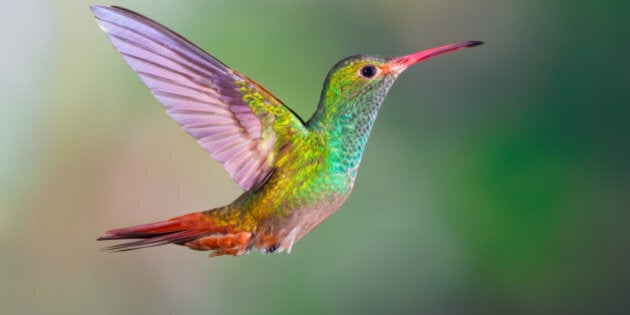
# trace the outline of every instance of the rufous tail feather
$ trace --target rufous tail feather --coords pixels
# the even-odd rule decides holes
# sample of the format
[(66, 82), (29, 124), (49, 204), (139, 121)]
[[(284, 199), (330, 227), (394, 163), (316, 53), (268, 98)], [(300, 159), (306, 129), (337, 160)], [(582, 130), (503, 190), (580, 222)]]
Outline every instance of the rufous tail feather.
[(126, 251), (168, 244), (182, 245), (197, 250), (212, 250), (211, 256), (228, 255), (241, 255), (249, 251), (253, 234), (245, 231), (233, 231), (229, 226), (218, 227), (205, 217), (201, 211), (174, 218), (165, 221), (107, 231), (105, 236), (98, 238), (99, 241), (108, 240), (120, 240), (135, 239), (135, 241), (127, 242), (106, 247), (102, 250), (115, 252)]
[(116, 252), (132, 250), (168, 244), (173, 244), (184, 245), (188, 242), (199, 238), (219, 232), (209, 222), (203, 222), (201, 216), (203, 215), (199, 212), (170, 219), (165, 221), (136, 226), (111, 230), (107, 232), (105, 236), (98, 238), (99, 241), (110, 240), (138, 239), (138, 240), (110, 246), (103, 248), (103, 250)]

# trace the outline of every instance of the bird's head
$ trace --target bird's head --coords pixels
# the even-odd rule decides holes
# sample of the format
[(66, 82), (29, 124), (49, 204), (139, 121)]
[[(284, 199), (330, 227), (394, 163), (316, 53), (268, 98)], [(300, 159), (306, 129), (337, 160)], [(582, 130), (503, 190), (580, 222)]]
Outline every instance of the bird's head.
[(340, 111), (349, 114), (354, 112), (359, 113), (379, 107), (391, 86), (399, 74), (412, 65), (432, 57), (448, 52), (467, 47), (473, 47), (483, 43), (479, 41), (467, 41), (433, 48), (396, 58), (385, 58), (368, 55), (357, 55), (344, 58), (331, 68), (324, 83), (319, 105), (321, 110), (330, 114)]

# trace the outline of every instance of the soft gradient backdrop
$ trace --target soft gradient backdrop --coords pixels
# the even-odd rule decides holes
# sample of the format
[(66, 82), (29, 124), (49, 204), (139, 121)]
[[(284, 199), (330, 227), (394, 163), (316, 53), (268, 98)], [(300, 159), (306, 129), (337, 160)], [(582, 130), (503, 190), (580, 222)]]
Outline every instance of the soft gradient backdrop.
[(352, 196), (337, 213), (294, 246), (292, 254), (206, 258), (206, 253), (170, 246), (117, 254), (103, 253), (95, 239), (108, 229), (153, 221), (228, 203), (241, 193), (222, 168), (169, 118), (118, 54), (93, 19), (87, 1), (28, 1), (15, 2), (0, 11), (0, 92), (0, 314), (388, 314), (630, 314), (630, 144), (628, 3), (617, 1), (348, 1), (118, 1), (111, 3), (133, 9), (172, 28), (229, 65), (253, 78), (306, 118), (314, 111), (326, 71), (340, 58), (357, 53), (399, 55), (461, 40), (484, 40), (486, 45), (441, 56), (412, 68), (400, 77), (384, 104), (372, 134)]

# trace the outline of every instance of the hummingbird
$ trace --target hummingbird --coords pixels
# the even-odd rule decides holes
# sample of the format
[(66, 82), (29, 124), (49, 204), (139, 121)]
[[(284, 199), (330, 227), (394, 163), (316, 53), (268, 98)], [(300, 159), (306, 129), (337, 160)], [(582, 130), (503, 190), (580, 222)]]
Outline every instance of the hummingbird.
[(147, 17), (120, 7), (90, 6), (101, 29), (106, 32), (113, 46), (166, 110), (167, 114), (174, 120), (220, 163), (244, 193), (230, 204), (204, 211), (190, 213), (159, 222), (111, 230), (97, 240), (128, 240), (103, 249), (109, 251), (124, 251), (168, 244), (182, 245), (194, 250), (210, 251), (210, 256), (242, 255), (254, 249), (264, 253), (291, 251), (293, 244), (335, 212), (350, 195), (367, 141), (378, 112), (390, 88), (400, 74), (411, 65), (435, 56), (463, 48), (481, 45), (482, 41), (467, 41), (433, 48), (395, 58), (385, 58), (364, 54), (347, 57), (336, 63), (327, 74), (316, 110), (307, 122), (252, 79), (232, 69), (181, 36)]

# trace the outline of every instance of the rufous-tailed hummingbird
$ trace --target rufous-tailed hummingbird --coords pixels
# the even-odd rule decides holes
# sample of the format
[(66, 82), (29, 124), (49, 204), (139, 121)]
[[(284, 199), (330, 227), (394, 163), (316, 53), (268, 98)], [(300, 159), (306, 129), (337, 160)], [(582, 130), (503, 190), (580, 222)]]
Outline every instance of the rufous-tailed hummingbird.
[(192, 249), (212, 251), (211, 256), (244, 254), (254, 247), (263, 253), (289, 251), (294, 243), (332, 214), (347, 198), (351, 192), (366, 143), (379, 109), (388, 91), (400, 73), (413, 64), (434, 56), (462, 48), (480, 45), (481, 41), (469, 41), (437, 47), (397, 58), (384, 58), (367, 55), (356, 55), (343, 59), (333, 66), (325, 80), (316, 112), (307, 122), (254, 81), (230, 68), (182, 37), (158, 23), (131, 11), (117, 7), (91, 6), (99, 25), (109, 36), (111, 43), (164, 107), (169, 115), (225, 168), (244, 193), (229, 205), (205, 211), (192, 213), (160, 222), (108, 231), (100, 240), (137, 239), (128, 242), (107, 247), (110, 251), (122, 251), (166, 244), (184, 245)]

